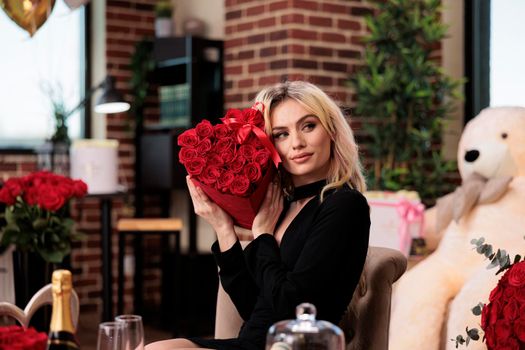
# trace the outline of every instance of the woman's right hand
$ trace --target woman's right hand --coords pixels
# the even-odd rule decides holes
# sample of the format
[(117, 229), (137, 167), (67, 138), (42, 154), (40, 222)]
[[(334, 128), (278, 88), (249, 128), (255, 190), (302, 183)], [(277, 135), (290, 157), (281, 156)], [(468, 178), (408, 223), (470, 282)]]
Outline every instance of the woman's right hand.
[(186, 180), (194, 208), (194, 213), (206, 220), (213, 228), (217, 234), (221, 251), (229, 249), (238, 240), (235, 234), (232, 217), (228, 214), (208, 197), (201, 188), (195, 185), (191, 180), (190, 176), (186, 176)]

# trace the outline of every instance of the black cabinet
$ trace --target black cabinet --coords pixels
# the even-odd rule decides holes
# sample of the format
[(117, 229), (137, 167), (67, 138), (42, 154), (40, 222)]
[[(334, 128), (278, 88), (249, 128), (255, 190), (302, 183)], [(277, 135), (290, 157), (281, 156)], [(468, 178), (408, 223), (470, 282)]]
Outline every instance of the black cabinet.
[(160, 127), (189, 127), (204, 119), (214, 120), (221, 116), (223, 111), (223, 45), (222, 41), (211, 40), (188, 36), (188, 37), (159, 38), (155, 40), (153, 55), (156, 66), (153, 75), (153, 80), (159, 85)]
[[(167, 195), (173, 189), (186, 189), (185, 170), (178, 160), (177, 137), (187, 129), (194, 126), (204, 118), (216, 123), (223, 114), (223, 42), (195, 37), (187, 36), (183, 37), (156, 38), (153, 44), (154, 70), (151, 75), (151, 80), (158, 86), (160, 114), (160, 121), (153, 125), (144, 125), (138, 140), (139, 151), (137, 185), (142, 193), (155, 192)], [(196, 252), (196, 231), (194, 213), (190, 210), (190, 252)]]

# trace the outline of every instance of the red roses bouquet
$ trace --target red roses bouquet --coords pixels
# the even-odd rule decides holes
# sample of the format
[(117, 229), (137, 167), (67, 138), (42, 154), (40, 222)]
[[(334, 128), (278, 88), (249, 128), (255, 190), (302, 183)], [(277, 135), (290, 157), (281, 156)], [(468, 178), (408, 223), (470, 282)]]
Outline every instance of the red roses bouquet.
[(0, 248), (4, 249), (13, 243), (19, 250), (37, 252), (44, 260), (54, 263), (60, 263), (65, 256), (69, 254), (71, 249), (71, 241), (77, 240), (81, 237), (74, 229), (74, 221), (68, 217), (68, 203), (72, 197), (81, 198), (87, 193), (87, 185), (82, 180), (73, 180), (67, 177), (47, 172), (36, 172), (20, 178), (12, 178), (6, 181), (0, 191), (0, 202), (7, 204), (4, 215), (7, 225), (0, 230)]
[[(476, 247), (477, 252), (484, 255), (492, 261), (488, 268), (499, 267), (498, 273), (506, 271), (500, 279), (496, 287), (491, 291), (488, 304), (480, 303), (471, 310), (476, 315), (481, 315), (481, 327), (484, 332), (484, 339), (489, 350), (504, 349), (525, 349), (525, 261), (520, 261), (521, 257), (517, 254), (512, 263), (508, 254), (503, 250), (498, 250), (495, 254), (491, 245), (484, 243), (484, 238), (471, 241)], [(466, 340), (461, 334), (451, 340), (456, 341), (456, 347), (460, 344), (479, 339), (478, 329), (474, 328), (467, 330)]]
[(24, 329), (23, 327), (17, 326), (6, 326), (4, 327), (0, 327), (0, 350), (45, 350), (47, 347), (47, 342), (48, 338), (46, 333), (42, 332), (38, 332), (33, 328)]
[(500, 279), (497, 286), (492, 291), (489, 298), (489, 304), (484, 306), (481, 315), (481, 327), (485, 333), (485, 340), (489, 349), (521, 349), (525, 348), (525, 260), (511, 266)]
[(178, 137), (178, 144), (181, 148), (179, 154), (179, 161), (183, 164), (195, 183), (202, 188), (211, 199), (232, 216), (236, 224), (245, 228), (250, 228), (254, 218), (263, 200), (269, 183), (272, 179), (280, 159), (273, 145), (263, 130), (264, 126), (264, 120), (261, 110), (263, 104), (257, 104), (250, 108), (242, 110), (230, 109), (221, 120), (223, 124), (212, 125), (209, 121), (205, 120), (197, 124), (195, 128), (187, 130)]

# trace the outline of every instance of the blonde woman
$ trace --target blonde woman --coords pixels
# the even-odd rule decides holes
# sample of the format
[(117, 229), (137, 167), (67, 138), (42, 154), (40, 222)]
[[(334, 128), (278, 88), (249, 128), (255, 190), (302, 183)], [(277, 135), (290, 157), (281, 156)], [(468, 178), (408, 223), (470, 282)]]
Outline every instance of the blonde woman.
[(295, 307), (302, 302), (309, 302), (317, 306), (318, 318), (337, 324), (343, 315), (358, 283), (367, 255), (370, 223), (368, 203), (361, 193), (365, 188), (357, 147), (352, 131), (337, 104), (315, 85), (300, 81), (282, 83), (265, 89), (258, 94), (255, 101), (264, 104), (265, 126), (282, 160), (279, 180), (270, 185), (265, 199), (252, 225), (253, 240), (243, 251), (235, 233), (232, 219), (188, 179), (188, 185), (196, 213), (210, 223), (218, 235), (212, 249), (220, 269), (220, 280), (244, 321), (237, 338), (224, 340), (196, 338), (167, 340), (150, 344), (147, 350), (168, 349), (227, 349), (264, 350), (266, 333), (271, 325), (280, 320), (295, 318)]

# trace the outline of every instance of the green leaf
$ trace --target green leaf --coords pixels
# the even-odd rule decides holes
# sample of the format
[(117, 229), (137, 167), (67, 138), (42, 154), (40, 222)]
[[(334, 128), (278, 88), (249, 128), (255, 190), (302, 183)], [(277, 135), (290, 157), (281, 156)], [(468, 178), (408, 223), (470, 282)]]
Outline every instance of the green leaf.
[(480, 336), (479, 335), (479, 330), (476, 328), (468, 329), (467, 327), (467, 332), (468, 338), (469, 338), (475, 341), (479, 340)]
[(472, 313), (477, 316), (481, 315), (484, 304), (480, 303), (477, 304), (479, 305), (477, 305), (471, 309)]

